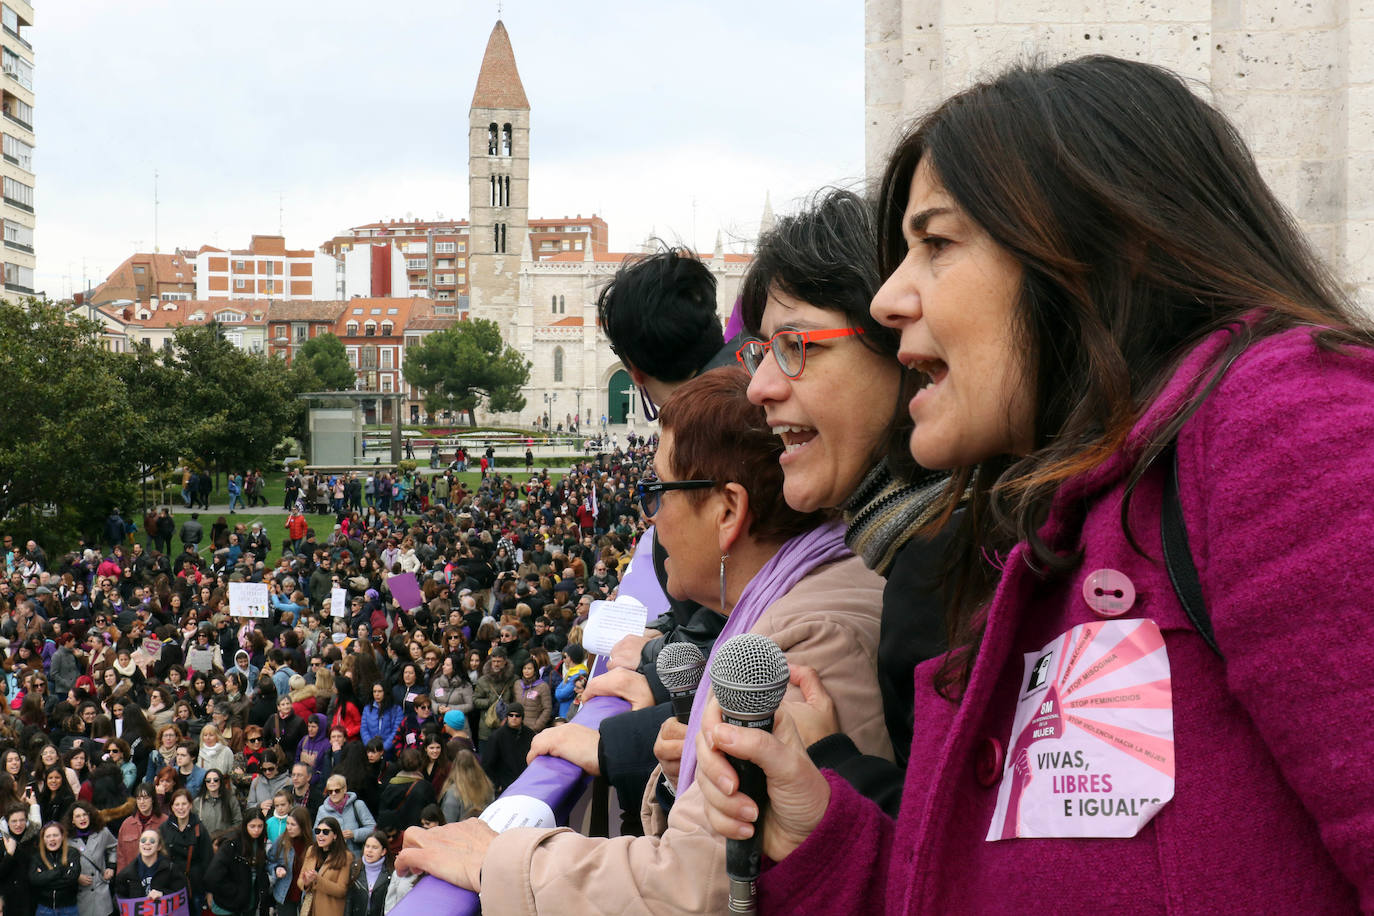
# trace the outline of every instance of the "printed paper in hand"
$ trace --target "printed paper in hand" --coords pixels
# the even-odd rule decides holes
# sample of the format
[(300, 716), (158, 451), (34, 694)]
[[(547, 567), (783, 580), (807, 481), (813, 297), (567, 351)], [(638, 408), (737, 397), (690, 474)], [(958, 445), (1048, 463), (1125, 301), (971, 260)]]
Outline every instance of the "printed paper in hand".
[(584, 628), (583, 644), (587, 651), (597, 655), (609, 655), (615, 643), (626, 635), (642, 635), (647, 621), (647, 610), (643, 602), (628, 596), (622, 596), (613, 601), (595, 601), (591, 604), (588, 623)]
[(346, 589), (335, 587), (331, 589), (330, 601), (331, 599), (331, 617), (344, 617), (348, 607), (347, 594)]

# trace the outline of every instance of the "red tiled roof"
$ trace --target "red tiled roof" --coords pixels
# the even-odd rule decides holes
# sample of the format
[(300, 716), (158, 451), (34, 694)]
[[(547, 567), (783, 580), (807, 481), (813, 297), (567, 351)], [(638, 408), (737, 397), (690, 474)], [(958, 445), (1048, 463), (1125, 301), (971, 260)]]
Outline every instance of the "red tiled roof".
[[(228, 309), (244, 314), (244, 321), (233, 322), (232, 326), (262, 325), (266, 323), (269, 301), (264, 299), (246, 300), (217, 300), (166, 301), (153, 310), (146, 302), (128, 306), (121, 309), (106, 308), (102, 310), (133, 327), (152, 329), (180, 327), (184, 325), (210, 323), (216, 313)], [(192, 322), (188, 316), (201, 311), (204, 315), (203, 320)], [(148, 318), (139, 318), (140, 311), (150, 311)], [(174, 309), (165, 308), (169, 305), (175, 305)]]
[(335, 322), (347, 307), (348, 302), (335, 300), (297, 300), (291, 301), (273, 300), (268, 304), (268, 321), (296, 321)]
[(498, 19), (491, 33), (484, 55), (470, 109), (529, 109), (529, 103), (519, 76), (510, 40), (503, 23)]
[[(365, 298), (358, 297), (343, 303), (345, 307), (335, 322), (333, 333), (342, 339), (362, 338), (365, 324), (370, 320), (376, 323), (379, 331), (383, 322), (391, 322), (393, 326), (393, 336), (400, 336), (409, 325), (412, 311), (431, 300), (414, 297)], [(348, 335), (346, 326), (351, 320), (359, 325), (359, 333), (355, 335)], [(382, 311), (379, 315), (369, 314), (373, 308)], [(364, 314), (354, 315), (354, 309), (361, 309)], [(388, 309), (395, 309), (397, 314), (387, 314)]]
[[(192, 265), (180, 254), (145, 253), (135, 253), (119, 265), (92, 293), (90, 301), (95, 304), (120, 299), (148, 299), (160, 293), (163, 286), (184, 287), (173, 291), (190, 293), (194, 290), (194, 273)], [(135, 276), (135, 266), (145, 269), (141, 278)], [(137, 288), (141, 286), (143, 290), (141, 296)]]

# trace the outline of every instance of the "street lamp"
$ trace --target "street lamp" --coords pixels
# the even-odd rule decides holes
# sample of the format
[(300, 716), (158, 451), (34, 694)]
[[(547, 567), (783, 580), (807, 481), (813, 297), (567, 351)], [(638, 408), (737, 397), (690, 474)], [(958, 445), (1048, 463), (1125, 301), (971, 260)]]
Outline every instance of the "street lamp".
[(545, 426), (546, 432), (552, 429), (552, 406), (556, 401), (558, 396), (557, 393), (550, 393), (546, 392), (543, 397), (546, 406), (545, 415)]

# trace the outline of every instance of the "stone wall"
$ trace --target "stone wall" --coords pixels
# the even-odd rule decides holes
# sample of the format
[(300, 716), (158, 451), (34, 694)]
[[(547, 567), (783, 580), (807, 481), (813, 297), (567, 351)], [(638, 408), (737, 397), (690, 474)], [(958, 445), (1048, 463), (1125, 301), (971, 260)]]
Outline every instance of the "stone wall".
[(1015, 61), (1038, 56), (1050, 62), (1089, 53), (1106, 53), (1160, 64), (1196, 81), (1236, 123), (1278, 196), (1299, 218), (1321, 256), (1327, 259), (1355, 299), (1374, 315), (1374, 0), (956, 0), (866, 0), (866, 162), (868, 177), (875, 180), (892, 145), (910, 119), (957, 91)]

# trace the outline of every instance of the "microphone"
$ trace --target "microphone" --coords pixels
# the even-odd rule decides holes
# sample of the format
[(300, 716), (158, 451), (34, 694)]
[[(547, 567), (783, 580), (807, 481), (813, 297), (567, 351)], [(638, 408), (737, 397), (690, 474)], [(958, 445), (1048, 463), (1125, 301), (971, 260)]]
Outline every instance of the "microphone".
[(660, 680), (671, 696), (674, 715), (681, 724), (688, 724), (698, 686), (705, 668), (706, 660), (698, 646), (693, 643), (684, 641), (670, 644), (664, 647), (657, 656), (656, 669)]
[[(773, 641), (762, 635), (747, 633), (732, 637), (717, 649), (711, 668), (713, 690), (724, 721), (730, 725), (772, 731), (775, 713), (788, 685), (789, 671), (785, 656)], [(746, 840), (726, 839), (726, 870), (730, 881), (728, 912), (735, 914), (756, 914), (756, 883), (760, 868), (759, 840), (767, 795), (764, 774), (754, 762), (729, 758), (739, 777), (741, 791), (754, 801), (761, 813), (753, 836)]]

